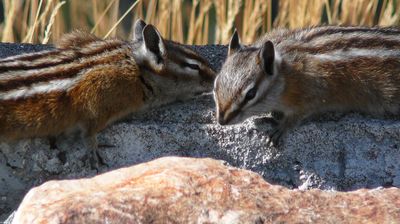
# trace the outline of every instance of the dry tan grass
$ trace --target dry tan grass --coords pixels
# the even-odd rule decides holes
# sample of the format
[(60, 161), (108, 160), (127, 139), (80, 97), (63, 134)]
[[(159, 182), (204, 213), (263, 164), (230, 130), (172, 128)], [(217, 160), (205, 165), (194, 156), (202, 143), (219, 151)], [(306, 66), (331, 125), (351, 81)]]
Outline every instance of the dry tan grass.
[(320, 24), (325, 4), (326, 1), (318, 0), (297, 1), (289, 0), (281, 0), (279, 3), (279, 12), (274, 24), (277, 27), (286, 27), (293, 28), (309, 26), (316, 25)]
[(117, 35), (127, 39), (131, 30), (127, 30), (122, 27), (120, 22), (129, 18), (133, 21), (142, 17), (146, 22), (154, 24), (164, 36), (177, 41), (190, 44), (227, 43), (234, 29), (237, 28), (244, 43), (250, 43), (266, 32), (276, 27), (284, 27), (293, 28), (311, 26), (321, 24), (363, 25), (370, 26), (378, 25), (383, 26), (397, 26), (400, 22), (400, 0), (279, 0), (277, 6), (278, 10), (277, 15), (272, 15), (273, 0), (154, 0), (128, 1), (131, 8), (121, 10), (122, 0), (3, 0), (5, 20), (0, 25), (0, 34), (2, 42), (18, 42), (41, 43), (54, 42), (64, 33), (76, 29), (81, 29), (89, 31), (101, 37)]

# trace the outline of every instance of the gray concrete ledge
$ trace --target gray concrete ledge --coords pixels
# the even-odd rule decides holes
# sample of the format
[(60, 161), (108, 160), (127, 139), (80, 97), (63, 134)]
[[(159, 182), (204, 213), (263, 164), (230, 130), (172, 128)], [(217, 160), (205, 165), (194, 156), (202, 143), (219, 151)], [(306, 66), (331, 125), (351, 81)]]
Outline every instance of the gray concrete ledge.
[[(267, 135), (272, 127), (264, 123), (262, 118), (253, 118), (239, 125), (221, 127), (214, 122), (214, 105), (211, 95), (205, 95), (191, 101), (175, 103), (144, 114), (132, 116), (123, 121), (109, 127), (99, 135), (100, 144), (112, 145), (100, 149), (101, 156), (108, 165), (100, 169), (104, 171), (148, 161), (164, 156), (210, 157), (227, 161), (230, 165), (251, 170), (261, 174), (268, 182), (282, 185), (291, 188), (309, 189), (314, 188), (345, 191), (363, 188), (375, 188), (381, 186), (391, 186), (400, 187), (400, 121), (394, 118), (379, 119), (353, 114), (344, 115), (332, 114), (306, 122), (289, 133), (280, 149), (266, 147)], [(47, 180), (93, 176), (97, 174), (85, 163), (87, 155), (81, 141), (75, 136), (68, 136), (60, 141), (59, 150), (50, 150), (45, 139), (35, 139), (22, 141), (12, 146), (0, 143), (0, 215), (0, 220), (4, 220), (11, 211), (16, 208), (24, 195), (32, 186), (36, 186)], [(208, 58), (215, 68), (219, 68), (226, 54), (226, 49), (222, 46), (196, 46), (195, 49)], [(0, 56), (4, 57), (22, 52), (42, 50), (51, 46), (8, 44), (1, 44), (0, 49)]]

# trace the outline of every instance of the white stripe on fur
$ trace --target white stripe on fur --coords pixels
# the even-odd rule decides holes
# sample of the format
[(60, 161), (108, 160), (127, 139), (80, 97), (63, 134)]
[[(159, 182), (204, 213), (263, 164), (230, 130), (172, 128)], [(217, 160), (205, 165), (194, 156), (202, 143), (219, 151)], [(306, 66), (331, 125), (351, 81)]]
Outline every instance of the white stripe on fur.
[(348, 50), (338, 50), (326, 53), (311, 55), (318, 59), (327, 61), (332, 60), (332, 61), (349, 59), (357, 57), (382, 57), (380, 58), (389, 57), (398, 57), (400, 56), (400, 52), (399, 50), (377, 49), (366, 49), (352, 48)]
[(26, 98), (32, 96), (36, 94), (45, 94), (53, 91), (66, 90), (67, 90), (73, 86), (80, 78), (79, 76), (73, 79), (69, 79), (51, 80), (52, 81), (38, 83), (31, 86), (18, 88), (19, 89), (12, 90), (5, 92), (0, 92), (0, 100), (13, 100), (21, 98)]

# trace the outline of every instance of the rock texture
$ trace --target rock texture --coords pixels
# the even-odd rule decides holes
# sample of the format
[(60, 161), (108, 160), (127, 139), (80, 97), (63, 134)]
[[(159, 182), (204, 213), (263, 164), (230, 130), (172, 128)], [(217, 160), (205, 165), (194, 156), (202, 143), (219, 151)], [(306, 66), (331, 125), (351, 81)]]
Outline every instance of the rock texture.
[[(164, 156), (209, 157), (226, 161), (232, 166), (249, 169), (262, 175), (268, 182), (282, 185), (290, 188), (309, 189), (316, 188), (328, 190), (339, 190), (344, 191), (383, 186), (391, 186), (400, 187), (400, 121), (396, 118), (379, 119), (353, 114), (344, 115), (332, 114), (306, 122), (290, 132), (279, 149), (265, 146), (271, 127), (263, 118), (252, 118), (241, 124), (232, 126), (220, 126), (214, 123), (214, 104), (210, 94), (186, 102), (180, 102), (157, 109), (144, 114), (132, 116), (104, 130), (99, 137), (100, 144), (109, 146), (101, 148), (100, 155), (107, 164), (101, 167), (101, 172), (149, 161)], [(87, 153), (80, 139), (75, 136), (68, 136), (60, 139), (57, 150), (50, 150), (46, 140), (38, 139), (22, 141), (14, 145), (0, 144), (0, 220), (4, 220), (11, 211), (17, 207), (24, 194), (32, 187), (51, 179), (89, 177), (97, 174), (87, 163)], [(222, 46), (194, 46), (193, 48), (206, 56), (215, 68), (219, 69), (226, 53), (226, 48)], [(6, 45), (6, 51), (0, 44), (0, 51), (9, 55), (25, 51), (35, 51), (51, 46), (21, 45)]]
[(29, 191), (14, 217), (14, 224), (35, 223), (52, 223), (56, 224), (77, 223), (228, 223), (332, 223), (400, 223), (400, 190), (396, 188), (373, 190), (359, 190), (351, 193), (325, 192), (320, 190), (300, 191), (269, 184), (258, 174), (248, 171), (224, 166), (221, 161), (209, 159), (201, 159), (170, 157), (165, 157), (151, 162), (113, 171), (88, 179), (50, 181)]

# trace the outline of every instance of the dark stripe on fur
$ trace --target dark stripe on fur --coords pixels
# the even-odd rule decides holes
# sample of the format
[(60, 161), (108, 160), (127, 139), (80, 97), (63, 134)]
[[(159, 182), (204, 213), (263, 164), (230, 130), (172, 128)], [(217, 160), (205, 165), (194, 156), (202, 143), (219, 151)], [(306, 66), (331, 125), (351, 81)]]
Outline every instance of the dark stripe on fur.
[(374, 37), (370, 37), (364, 38), (356, 37), (334, 40), (336, 39), (329, 39), (322, 45), (315, 45), (295, 44), (287, 46), (284, 48), (286, 52), (297, 51), (305, 52), (312, 54), (325, 53), (336, 50), (347, 50), (351, 48), (357, 48), (372, 49), (377, 48), (396, 49), (400, 49), (400, 40), (389, 40), (376, 36)]
[(25, 86), (29, 86), (35, 83), (44, 82), (48, 81), (61, 79), (72, 78), (78, 74), (82, 70), (90, 68), (96, 65), (101, 65), (113, 62), (118, 63), (121, 57), (116, 57), (116, 54), (112, 54), (100, 59), (97, 58), (83, 63), (78, 63), (73, 67), (66, 70), (61, 67), (55, 71), (40, 73), (36, 75), (26, 76), (15, 78), (16, 79), (2, 80), (0, 78), (0, 91), (7, 91), (21, 87)]
[[(139, 78), (144, 87), (153, 95), (154, 94), (154, 90), (150, 84), (148, 84), (142, 76), (139, 76)], [(144, 95), (146, 95), (145, 93)]]
[(50, 51), (45, 51), (33, 53), (26, 54), (20, 55), (12, 56), (2, 59), (0, 59), (0, 63), (11, 62), (18, 60), (19, 61), (31, 61), (39, 58), (46, 57), (59, 54), (61, 50), (55, 49)]
[[(66, 64), (72, 62), (76, 60), (83, 59), (102, 53), (105, 51), (110, 51), (115, 49), (121, 46), (122, 42), (119, 42), (115, 43), (109, 44), (100, 48), (97, 48), (93, 50), (86, 53), (84, 53), (78, 50), (74, 50), (72, 54), (68, 57), (60, 60), (61, 61), (46, 61), (42, 63), (36, 64), (33, 61), (30, 65), (29, 63), (23, 65), (19, 64), (9, 65), (4, 65), (0, 64), (0, 72), (13, 71), (21, 70), (34, 69), (39, 69), (48, 67), (55, 66), (62, 64)], [(47, 54), (43, 54), (41, 58), (46, 58), (50, 56)], [(56, 53), (60, 53), (57, 49)], [(39, 57), (35, 58), (39, 60)]]
[(357, 27), (327, 27), (321, 29), (316, 32), (312, 32), (303, 39), (303, 41), (308, 42), (312, 41), (314, 39), (319, 37), (324, 36), (341, 33), (343, 34), (354, 33), (358, 32), (361, 33), (381, 34), (388, 35), (400, 35), (400, 31), (399, 29), (391, 28), (377, 28)]

